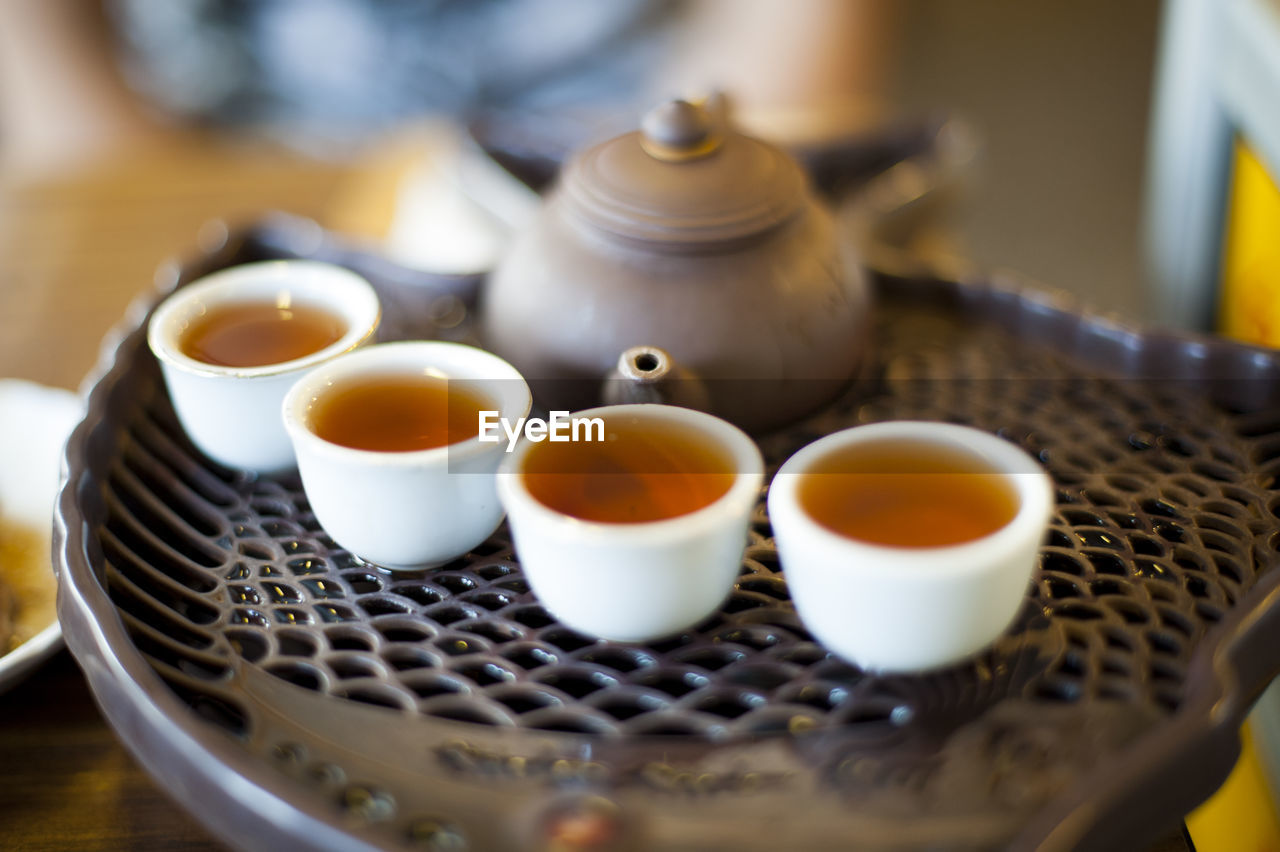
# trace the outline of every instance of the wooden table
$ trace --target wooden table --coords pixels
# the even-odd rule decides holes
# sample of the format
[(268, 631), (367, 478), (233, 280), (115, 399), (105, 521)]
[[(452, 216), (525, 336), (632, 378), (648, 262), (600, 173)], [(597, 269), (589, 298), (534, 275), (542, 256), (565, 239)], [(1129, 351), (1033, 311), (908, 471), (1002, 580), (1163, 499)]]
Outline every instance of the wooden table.
[[(196, 249), (201, 225), (211, 219), (250, 220), (271, 208), (320, 217), (347, 191), (360, 168), (308, 161), (261, 145), (221, 145), (208, 140), (185, 138), (163, 142), (71, 175), (0, 182), (0, 376), (23, 378), (74, 390), (96, 361), (100, 340), (134, 297), (148, 289), (156, 267), (169, 257)], [(0, 848), (22, 850), (225, 849), (162, 792), (119, 743), (101, 717), (71, 656), (65, 651), (0, 698)]]
[[(411, 136), (358, 163), (345, 165), (314, 162), (258, 145), (222, 145), (202, 139), (169, 140), (71, 176), (0, 184), (0, 374), (75, 389), (96, 360), (100, 340), (135, 296), (149, 288), (154, 270), (163, 260), (197, 247), (201, 225), (209, 220), (249, 221), (268, 209), (282, 209), (370, 233), (388, 216), (389, 185), (414, 151)], [(64, 650), (25, 681), (0, 697), (0, 848), (20, 850), (120, 850), (153, 849), (218, 850), (225, 848), (162, 792), (119, 743), (101, 717), (73, 660)], [(1180, 834), (1173, 834), (1157, 847), (1163, 852), (1188, 849)]]
[(64, 650), (26, 681), (0, 698), (0, 847), (16, 850), (132, 850), (142, 849), (222, 850), (226, 849), (161, 792), (124, 749), (103, 720), (71, 655)]

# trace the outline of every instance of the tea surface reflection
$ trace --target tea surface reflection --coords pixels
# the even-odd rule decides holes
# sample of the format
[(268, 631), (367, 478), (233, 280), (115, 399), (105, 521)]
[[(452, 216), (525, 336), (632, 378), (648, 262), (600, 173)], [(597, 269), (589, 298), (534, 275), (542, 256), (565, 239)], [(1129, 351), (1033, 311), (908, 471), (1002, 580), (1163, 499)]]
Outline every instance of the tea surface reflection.
[(802, 477), (797, 490), (800, 504), (815, 520), (832, 531), (851, 538), (882, 545), (917, 548), (955, 545), (985, 537), (1008, 524), (1018, 512), (1019, 501), (1007, 477), (995, 472), (980, 460), (954, 449), (907, 442), (888, 442), (840, 448), (821, 459)]
[(341, 339), (348, 327), (346, 321), (335, 313), (316, 306), (292, 302), (244, 301), (211, 306), (207, 312), (193, 320), (180, 337), (180, 350), (190, 358), (208, 364), (230, 367), (254, 367), (287, 362), (312, 354)]
[(727, 493), (736, 476), (730, 456), (707, 436), (687, 426), (661, 419), (614, 416), (604, 416), (603, 441), (541, 442), (530, 449), (521, 470), (529, 494), (547, 507), (583, 520), (610, 523), (650, 522), (687, 514), (711, 504)]

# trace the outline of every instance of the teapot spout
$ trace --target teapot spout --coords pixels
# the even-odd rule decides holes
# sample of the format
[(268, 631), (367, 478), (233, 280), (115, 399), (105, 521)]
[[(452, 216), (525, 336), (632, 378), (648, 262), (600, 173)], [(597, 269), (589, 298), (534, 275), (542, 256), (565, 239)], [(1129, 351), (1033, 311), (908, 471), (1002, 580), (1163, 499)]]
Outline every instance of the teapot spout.
[(710, 410), (709, 396), (704, 383), (689, 370), (677, 364), (669, 353), (660, 348), (652, 346), (634, 346), (622, 352), (615, 367), (605, 379), (601, 394), (603, 402), (609, 405), (643, 403), (666, 404), (706, 411)]

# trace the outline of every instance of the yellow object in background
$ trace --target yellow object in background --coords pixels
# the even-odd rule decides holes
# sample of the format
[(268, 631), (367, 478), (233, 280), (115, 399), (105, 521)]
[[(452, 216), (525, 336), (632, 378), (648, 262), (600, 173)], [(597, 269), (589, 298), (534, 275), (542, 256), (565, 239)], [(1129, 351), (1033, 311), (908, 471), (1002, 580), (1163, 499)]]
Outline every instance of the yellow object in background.
[(1221, 293), (1219, 307), (1219, 330), (1227, 336), (1250, 343), (1280, 347), (1280, 190), (1261, 161), (1245, 141), (1236, 140), (1233, 171), (1222, 252), (1223, 260)]
[[(1280, 189), (1260, 159), (1245, 141), (1237, 138), (1222, 250), (1222, 268), (1218, 328), (1223, 334), (1248, 343), (1280, 347)], [(1258, 755), (1258, 748), (1247, 724), (1242, 730), (1242, 755), (1224, 785), (1205, 803), (1186, 818), (1186, 825), (1198, 852), (1280, 852), (1280, 824), (1274, 799)]]
[(1256, 747), (1247, 724), (1241, 731), (1242, 743), (1241, 756), (1228, 778), (1214, 795), (1186, 818), (1186, 825), (1197, 852), (1280, 852), (1280, 822), (1277, 818), (1268, 784), (1257, 754)]

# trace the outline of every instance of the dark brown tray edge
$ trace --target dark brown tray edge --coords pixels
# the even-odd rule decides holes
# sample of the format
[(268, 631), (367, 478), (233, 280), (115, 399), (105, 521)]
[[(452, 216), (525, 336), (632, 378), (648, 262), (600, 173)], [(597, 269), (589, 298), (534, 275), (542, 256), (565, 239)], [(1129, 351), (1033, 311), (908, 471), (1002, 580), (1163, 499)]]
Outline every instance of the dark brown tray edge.
[[(86, 674), (100, 707), (127, 747), (188, 811), (203, 819), (211, 800), (235, 806), (245, 817), (239, 824), (205, 822), (210, 831), (239, 846), (251, 838), (256, 848), (277, 848), (283, 843), (297, 844), (300, 832), (319, 848), (370, 848), (334, 821), (315, 818), (271, 791), (291, 783), (246, 756), (227, 749), (228, 739), (202, 724), (198, 717), (175, 697), (136, 650), (127, 649), (113, 661), (111, 648), (132, 645), (102, 586), (81, 586), (92, 576), (84, 528), (68, 529), (65, 518), (75, 513), (76, 484), (64, 480), (54, 524), (54, 560), (60, 576), (58, 607), (69, 649)], [(1258, 667), (1254, 649), (1280, 641), (1280, 574), (1261, 581), (1216, 629), (1194, 656), (1185, 707), (1158, 738), (1144, 737), (1119, 773), (1111, 766), (1082, 780), (1064, 802), (1031, 822), (1010, 847), (1019, 849), (1127, 848), (1167, 826), (1170, 800), (1185, 812), (1217, 789), (1241, 751), (1238, 730), (1251, 704), (1280, 666)], [(962, 300), (1002, 299), (1015, 311), (1072, 313), (1080, 321), (1080, 345), (1091, 335), (1118, 328), (1132, 334), (1175, 337), (1162, 331), (1142, 332), (1102, 315), (1073, 311), (1071, 299), (1037, 293), (1009, 280), (946, 282), (901, 279), (919, 286), (950, 288)], [(103, 400), (121, 376), (120, 347), (165, 286), (160, 279), (156, 292), (139, 298), (105, 341), (99, 364), (84, 382), (89, 391), (86, 418), (74, 430), (64, 458), (64, 472), (83, 463), (88, 437), (102, 413)], [(1269, 373), (1280, 372), (1275, 352), (1204, 337), (1202, 342), (1219, 354), (1265, 364)], [(206, 773), (167, 774), (165, 756), (175, 751), (197, 753)], [(1095, 803), (1097, 789), (1122, 790), (1129, 782), (1138, 785), (1100, 810)], [(1181, 768), (1201, 761), (1216, 768), (1212, 776), (1195, 777)], [(1161, 802), (1154, 804), (1140, 792), (1163, 780)], [(65, 616), (74, 609), (88, 616), (91, 627), (83, 627)], [(188, 269), (216, 265), (226, 246)], [(264, 801), (271, 801), (271, 819), (259, 813)], [(1244, 683), (1251, 678), (1260, 685), (1246, 694)], [(1186, 741), (1166, 734), (1189, 731)], [(105, 695), (120, 697), (123, 703), (106, 702)], [(1153, 760), (1144, 770), (1140, 758)]]
[[(57, 611), (67, 646), (89, 683), (94, 701), (124, 745), (169, 796), (213, 834), (234, 847), (272, 850), (296, 846), (300, 835), (311, 839), (317, 849), (377, 850), (341, 828), (339, 821), (316, 818), (275, 794), (270, 785), (251, 781), (262, 765), (235, 747), (229, 736), (202, 722), (167, 686), (134, 648), (102, 585), (93, 577), (84, 524), (69, 529), (65, 519), (75, 511), (77, 483), (69, 481), (68, 471), (83, 464), (89, 437), (101, 417), (105, 398), (122, 377), (121, 348), (161, 297), (179, 283), (181, 269), (192, 270), (183, 278), (198, 277), (199, 269), (216, 268), (221, 258), (233, 256), (239, 241), (231, 240), (187, 266), (168, 261), (157, 271), (154, 287), (135, 298), (120, 321), (105, 335), (98, 360), (81, 385), (87, 413), (69, 438), (62, 463), (63, 479), (58, 495), (53, 530), (53, 565), (58, 576)], [(208, 772), (173, 773), (173, 753), (193, 755), (190, 762), (209, 767)], [(227, 810), (242, 816), (234, 823), (208, 818)], [(65, 616), (74, 609), (88, 616), (82, 620)], [(76, 572), (86, 572), (89, 585), (82, 585)], [(116, 656), (112, 648), (126, 649)]]
[[(95, 620), (96, 629), (67, 629), (67, 645), (89, 682), (97, 706), (129, 750), (168, 795), (212, 833), (234, 847), (268, 850), (296, 847), (302, 835), (316, 848), (363, 850), (379, 849), (342, 830), (337, 821), (317, 819), (274, 793), (270, 785), (254, 783), (253, 774), (262, 767), (236, 747), (228, 737), (201, 722), (149, 668), (139, 655), (133, 654), (113, 660), (103, 649), (128, 641), (119, 618)], [(87, 612), (101, 611), (103, 601), (90, 601), (77, 587), (59, 595), (59, 611), (76, 606)], [(188, 761), (209, 767), (205, 772), (174, 773), (174, 753), (191, 755)], [(58, 547), (73, 548), (83, 543), (79, 536), (57, 530)], [(238, 814), (235, 822), (218, 821), (208, 817), (229, 812)]]
[[(1183, 708), (1159, 737), (1148, 736), (1137, 742), (1125, 763), (1091, 773), (1073, 788), (1071, 795), (1033, 820), (1013, 842), (1010, 848), (1056, 852), (1076, 850), (1132, 850), (1161, 827), (1173, 828), (1166, 802), (1173, 799), (1184, 816), (1212, 795), (1224, 782), (1242, 753), (1239, 729), (1252, 706), (1271, 680), (1280, 675), (1280, 664), (1263, 670), (1257, 663), (1259, 648), (1280, 642), (1280, 574), (1272, 564), (1271, 573), (1246, 594), (1247, 600), (1206, 636), (1191, 663), (1186, 682), (1190, 685)], [(943, 281), (899, 268), (875, 270), (880, 287), (946, 287), (959, 302), (1006, 301), (1019, 312), (1033, 311), (1046, 317), (1075, 317), (1079, 333), (1073, 342), (1059, 341), (1064, 352), (1098, 366), (1114, 369), (1099, 352), (1087, 345), (1092, 340), (1140, 336), (1149, 343), (1194, 341), (1206, 351), (1202, 365), (1206, 372), (1227, 359), (1246, 365), (1248, 370), (1276, 375), (1280, 368), (1280, 355), (1269, 349), (1197, 333), (1155, 328), (1146, 330), (1115, 316), (1096, 312), (1066, 291), (1043, 288), (1014, 273), (999, 273), (983, 279), (970, 272), (962, 279)], [(1154, 804), (1147, 792), (1153, 784), (1162, 787), (1162, 803)], [(1209, 773), (1188, 773), (1186, 766), (1213, 767)], [(1208, 379), (1203, 376), (1174, 372), (1181, 379)], [(1261, 684), (1246, 690), (1248, 682)]]
[[(1169, 816), (1171, 804), (1184, 816), (1211, 796), (1226, 779), (1242, 752), (1239, 730), (1249, 710), (1272, 677), (1280, 673), (1276, 667), (1257, 673), (1261, 686), (1248, 690), (1242, 671), (1254, 667), (1259, 645), (1280, 642), (1280, 573), (1273, 571), (1247, 594), (1248, 602), (1235, 618), (1224, 620), (1205, 640), (1205, 649), (1194, 655), (1187, 680), (1192, 686), (1181, 711), (1162, 729), (1137, 741), (1123, 763), (1094, 771), (1077, 783), (1067, 800), (1036, 817), (1016, 839), (1012, 848), (1056, 852), (1075, 850), (1132, 850), (1151, 840), (1153, 830), (1173, 830), (1176, 819)], [(1160, 788), (1159, 798), (1150, 794), (1152, 787)], [(1097, 800), (1108, 803), (1105, 809), (1096, 806)]]

